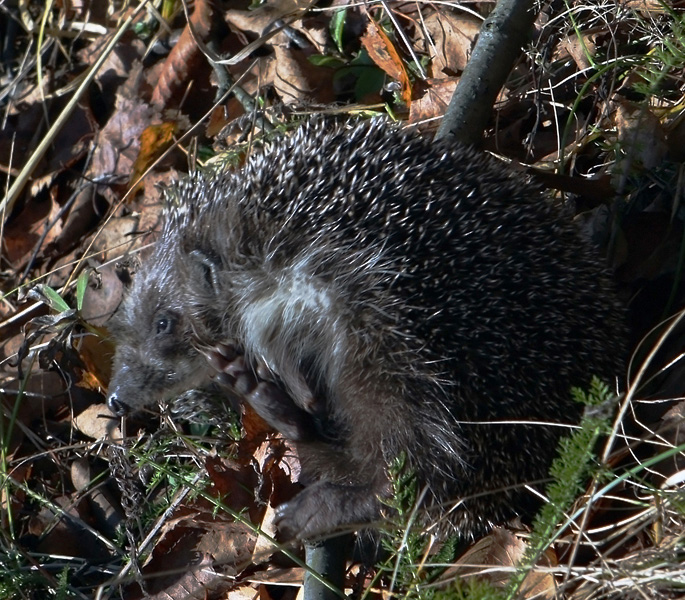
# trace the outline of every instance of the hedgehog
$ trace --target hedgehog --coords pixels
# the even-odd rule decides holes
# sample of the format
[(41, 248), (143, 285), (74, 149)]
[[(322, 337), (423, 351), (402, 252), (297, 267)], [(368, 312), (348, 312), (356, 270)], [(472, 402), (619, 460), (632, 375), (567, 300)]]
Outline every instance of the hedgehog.
[(118, 416), (215, 380), (246, 403), (297, 447), (303, 490), (278, 509), (277, 526), (282, 537), (303, 539), (378, 522), (393, 490), (387, 467), (401, 458), (420, 483), (426, 514), (434, 510), (464, 536), (474, 536), (534, 507), (534, 495), (525, 487), (545, 481), (560, 436), (579, 420), (581, 409), (572, 399), (572, 386), (588, 387), (592, 374), (611, 382), (623, 366), (624, 313), (602, 261), (571, 220), (525, 177), (512, 172), (492, 157), (449, 141), (432, 141), (381, 119), (340, 123), (311, 119), (290, 135), (283, 135), (254, 151), (241, 168), (213, 174), (195, 173), (173, 186), (161, 234), (113, 319), (111, 331), (117, 345), (108, 404)]

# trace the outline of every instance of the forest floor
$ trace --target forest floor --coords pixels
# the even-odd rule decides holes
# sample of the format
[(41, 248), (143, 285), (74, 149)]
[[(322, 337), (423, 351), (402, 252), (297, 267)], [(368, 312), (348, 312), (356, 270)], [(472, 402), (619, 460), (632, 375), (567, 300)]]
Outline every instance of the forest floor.
[[(239, 165), (251, 147), (276, 131), (288, 131), (307, 114), (324, 114), (347, 118), (384, 114), (430, 135), (444, 114), (491, 4), (410, 2), (326, 3), (274, 0), (258, 4), (196, 0), (186, 14), (183, 3), (1, 2), (0, 154), (2, 158), (0, 362), (0, 598), (261, 598), (292, 599), (301, 593), (304, 568), (300, 548), (274, 548), (273, 508), (296, 492), (297, 462), (289, 445), (248, 410), (240, 419), (226, 407), (188, 396), (183, 409), (122, 426), (105, 404), (113, 351), (106, 324), (120, 302), (127, 278), (159, 232), (164, 189), (192, 169)], [(350, 559), (344, 590), (359, 597), (468, 597), (677, 598), (685, 594), (685, 439), (683, 433), (685, 374), (681, 365), (685, 246), (685, 15), (682, 1), (551, 1), (539, 6), (532, 37), (499, 95), (481, 148), (544, 185), (553, 201), (565, 207), (606, 256), (630, 315), (632, 361), (616, 386), (624, 393), (598, 430), (602, 435), (595, 452), (587, 454), (579, 491), (530, 558), (530, 522), (510, 523), (471, 543), (440, 542), (399, 522), (386, 533), (387, 556), (371, 567)]]

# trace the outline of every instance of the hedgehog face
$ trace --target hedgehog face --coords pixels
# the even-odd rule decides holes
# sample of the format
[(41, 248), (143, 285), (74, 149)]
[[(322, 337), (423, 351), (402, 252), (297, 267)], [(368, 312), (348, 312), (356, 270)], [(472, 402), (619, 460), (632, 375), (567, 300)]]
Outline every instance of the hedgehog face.
[(206, 383), (209, 379), (207, 362), (192, 345), (190, 326), (180, 306), (174, 287), (166, 283), (165, 271), (160, 264), (153, 261), (148, 269), (138, 274), (132, 290), (123, 302), (111, 324), (111, 331), (117, 346), (114, 360), (108, 405), (115, 414), (121, 415), (183, 392)]

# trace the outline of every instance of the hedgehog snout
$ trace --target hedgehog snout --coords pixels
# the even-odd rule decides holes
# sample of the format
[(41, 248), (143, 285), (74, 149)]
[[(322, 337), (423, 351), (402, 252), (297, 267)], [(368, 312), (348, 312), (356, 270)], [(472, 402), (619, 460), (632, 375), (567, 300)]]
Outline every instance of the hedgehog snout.
[(119, 417), (124, 416), (130, 412), (131, 410), (130, 406), (128, 405), (120, 399), (116, 391), (114, 391), (108, 396), (107, 401), (107, 405), (110, 411)]

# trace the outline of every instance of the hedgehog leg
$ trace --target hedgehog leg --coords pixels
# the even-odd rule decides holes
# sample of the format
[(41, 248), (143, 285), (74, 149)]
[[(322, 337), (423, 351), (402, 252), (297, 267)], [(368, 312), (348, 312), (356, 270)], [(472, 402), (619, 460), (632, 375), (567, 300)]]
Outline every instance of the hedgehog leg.
[(328, 534), (370, 527), (381, 518), (382, 498), (388, 498), (392, 492), (382, 454), (381, 432), (375, 431), (371, 423), (365, 429), (368, 438), (363, 440), (342, 428), (332, 439), (313, 443), (297, 443), (296, 447), (301, 466), (300, 482), (305, 486), (301, 492), (288, 502), (278, 507), (276, 523), (281, 540), (296, 539), (311, 540), (322, 534)]
[(249, 403), (258, 415), (283, 436), (295, 442), (311, 441), (315, 439), (317, 429), (313, 417), (297, 405), (276, 383), (260, 379), (247, 364), (244, 358), (234, 344), (220, 344), (205, 353), (209, 363), (217, 372), (214, 380), (228, 387)]

